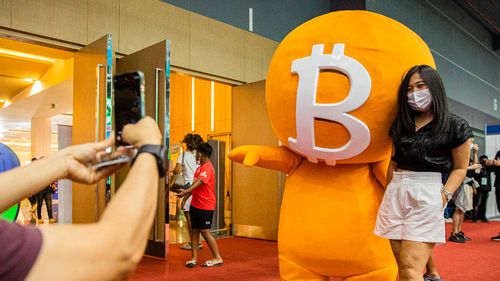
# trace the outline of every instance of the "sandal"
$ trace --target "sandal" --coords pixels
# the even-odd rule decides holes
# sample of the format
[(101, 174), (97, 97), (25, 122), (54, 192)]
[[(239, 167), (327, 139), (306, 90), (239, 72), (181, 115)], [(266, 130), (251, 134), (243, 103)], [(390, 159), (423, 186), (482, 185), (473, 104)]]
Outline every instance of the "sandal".
[(201, 266), (204, 267), (210, 267), (221, 266), (223, 265), (223, 261), (222, 260), (218, 261), (210, 260), (205, 261)]
[(185, 264), (186, 267), (188, 268), (192, 268), (196, 267), (197, 263), (196, 260), (192, 259), (188, 261)]

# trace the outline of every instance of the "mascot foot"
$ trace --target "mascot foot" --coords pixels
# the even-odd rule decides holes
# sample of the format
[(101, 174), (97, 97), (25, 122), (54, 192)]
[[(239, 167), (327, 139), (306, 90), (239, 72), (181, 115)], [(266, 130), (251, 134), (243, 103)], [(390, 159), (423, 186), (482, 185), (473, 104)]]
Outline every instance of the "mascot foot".
[(370, 281), (374, 280), (381, 281), (392, 281), (396, 280), (398, 269), (397, 270), (397, 265), (392, 265), (394, 266), (391, 266), (376, 270), (365, 274), (348, 277), (343, 279), (343, 281)]

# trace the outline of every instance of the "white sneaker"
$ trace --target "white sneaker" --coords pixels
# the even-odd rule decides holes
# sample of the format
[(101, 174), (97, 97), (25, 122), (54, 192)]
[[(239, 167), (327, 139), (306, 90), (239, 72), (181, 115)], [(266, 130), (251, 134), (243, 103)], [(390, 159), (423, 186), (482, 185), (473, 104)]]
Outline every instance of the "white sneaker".
[[(186, 243), (182, 245), (181, 244), (180, 249), (185, 250), (191, 250), (192, 248), (191, 243)], [(202, 245), (200, 241), (198, 248), (198, 249), (202, 249)]]

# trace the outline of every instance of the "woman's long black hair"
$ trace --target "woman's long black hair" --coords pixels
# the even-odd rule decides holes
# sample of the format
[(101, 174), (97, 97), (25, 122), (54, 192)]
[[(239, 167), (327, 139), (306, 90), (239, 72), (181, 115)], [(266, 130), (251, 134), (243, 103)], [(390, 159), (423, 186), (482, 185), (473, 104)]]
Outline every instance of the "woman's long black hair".
[(409, 80), (414, 73), (419, 73), (420, 77), (424, 80), (432, 96), (432, 107), (433, 111), (432, 130), (431, 134), (438, 136), (440, 133), (447, 132), (449, 128), (449, 114), (446, 95), (443, 83), (439, 74), (435, 69), (427, 65), (416, 65), (409, 69), (402, 80), (398, 92), (398, 112), (395, 120), (392, 125), (390, 132), (390, 135), (394, 141), (400, 140), (402, 136), (410, 136), (415, 134), (415, 124), (414, 117), (419, 113), (408, 106), (408, 96), (407, 98)]

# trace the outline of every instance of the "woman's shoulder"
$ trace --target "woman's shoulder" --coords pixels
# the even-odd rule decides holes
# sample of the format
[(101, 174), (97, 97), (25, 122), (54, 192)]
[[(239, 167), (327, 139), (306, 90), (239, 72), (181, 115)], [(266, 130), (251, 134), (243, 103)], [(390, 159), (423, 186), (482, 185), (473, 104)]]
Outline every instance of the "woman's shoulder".
[(455, 147), (463, 143), (468, 139), (473, 137), (473, 134), (472, 129), (467, 121), (463, 118), (454, 114), (450, 114), (449, 120), (450, 126), (450, 136), (452, 137), (453, 147)]
[(456, 127), (460, 127), (458, 128), (465, 126), (469, 127), (469, 123), (463, 118), (457, 115), (450, 113), (449, 116), (450, 125), (456, 128)]

